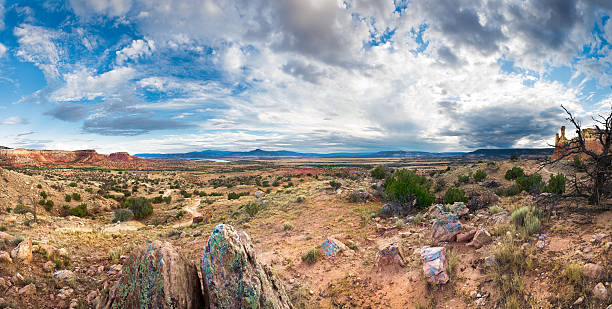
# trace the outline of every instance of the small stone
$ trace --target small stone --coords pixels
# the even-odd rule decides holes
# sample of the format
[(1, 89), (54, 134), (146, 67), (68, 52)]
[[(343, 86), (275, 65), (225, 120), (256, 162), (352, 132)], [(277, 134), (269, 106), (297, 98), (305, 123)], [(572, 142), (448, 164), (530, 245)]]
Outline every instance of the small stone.
[(18, 284), (24, 282), (25, 278), (20, 273), (16, 273), (13, 278), (13, 282), (16, 284)]
[(585, 276), (591, 279), (597, 280), (601, 278), (604, 272), (603, 268), (599, 265), (591, 263), (588, 263), (583, 266), (583, 272)]
[(78, 305), (78, 300), (76, 299), (72, 299), (70, 305), (69, 304), (69, 309), (76, 309)]
[(593, 288), (593, 296), (601, 300), (605, 300), (607, 298), (608, 294), (608, 292), (604, 285), (600, 282)]
[(574, 305), (579, 305), (583, 303), (584, 299), (584, 297), (582, 296), (578, 298), (573, 304)]
[(483, 246), (492, 242), (492, 238), (490, 234), (485, 230), (478, 230), (475, 234), (473, 240), (467, 245), (477, 248), (477, 249), (482, 247)]
[(314, 291), (313, 290), (309, 290), (309, 293), (311, 296), (314, 295)]
[(9, 253), (5, 251), (0, 251), (0, 263), (9, 263), (9, 264), (13, 262), (11, 258)]
[(592, 249), (591, 247), (587, 247), (583, 249), (583, 252), (585, 253), (589, 253), (593, 250)]
[(98, 292), (95, 290), (93, 290), (89, 292), (87, 296), (87, 302), (90, 304), (92, 304), (95, 299), (98, 295)]
[(36, 291), (36, 287), (35, 285), (31, 283), (20, 289), (19, 288), (18, 294), (21, 295), (31, 295), (35, 293)]
[(48, 271), (46, 272), (50, 272), (54, 270), (55, 265), (52, 261), (48, 261), (44, 264), (43, 265), (43, 270)]

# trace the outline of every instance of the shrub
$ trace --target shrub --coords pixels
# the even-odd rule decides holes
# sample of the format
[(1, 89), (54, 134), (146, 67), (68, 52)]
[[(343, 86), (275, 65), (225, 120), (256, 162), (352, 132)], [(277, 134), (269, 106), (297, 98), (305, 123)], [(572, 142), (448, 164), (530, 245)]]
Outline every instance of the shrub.
[(573, 163), (575, 168), (579, 170), (584, 170), (585, 166), (583, 162), (582, 161), (579, 156), (574, 156), (574, 160)]
[(341, 187), (341, 183), (339, 182), (333, 181), (333, 180), (329, 182), (329, 186), (330, 185), (332, 189), (336, 190), (340, 188)]
[(444, 200), (445, 205), (446, 204), (452, 204), (455, 202), (467, 202), (467, 197), (466, 199), (464, 190), (456, 188), (457, 187), (450, 187), (450, 189), (449, 187), (445, 193)]
[(239, 199), (240, 197), (240, 195), (234, 192), (230, 192), (228, 195), (228, 200)]
[(65, 201), (67, 202), (71, 202), (72, 198), (72, 196), (68, 194), (66, 194), (65, 197)]
[(493, 206), (492, 206), (488, 208), (490, 213), (492, 214), (496, 214), (502, 212), (504, 209), (501, 207), (497, 205)]
[(136, 198), (130, 198), (125, 202), (125, 206), (130, 209), (136, 218), (143, 218), (153, 213), (153, 208), (151, 202), (147, 198), (141, 197)]
[(435, 184), (434, 188), (434, 192), (439, 192), (443, 190), (446, 185), (446, 183), (444, 179), (439, 179)]
[(113, 222), (123, 222), (128, 221), (134, 218), (134, 214), (130, 209), (124, 208), (119, 208), (114, 210), (114, 217), (112, 221)]
[(78, 193), (72, 193), (72, 199), (74, 199), (76, 201), (80, 201), (81, 199), (81, 195)]
[(519, 194), (521, 191), (518, 185), (516, 184), (512, 184), (512, 185), (506, 188), (501, 188), (497, 190), (496, 189), (496, 194), (500, 196), (513, 196)]
[(302, 195), (301, 195), (297, 197), (296, 200), (297, 203), (303, 203), (305, 201), (305, 197)]
[(532, 207), (524, 206), (512, 212), (511, 216), (511, 220), (517, 229), (524, 232), (527, 237), (537, 232), (541, 228), (541, 223), (539, 219), (540, 213), (538, 208)]
[(290, 222), (284, 222), (282, 226), (283, 226), (283, 230), (285, 231), (289, 231), (294, 229), (294, 227), (292, 223)]
[(469, 182), (470, 176), (468, 175), (459, 175), (458, 177), (458, 181), (460, 184), (464, 184)]
[(524, 174), (524, 172), (522, 168), (516, 166), (511, 169), (506, 171), (505, 175), (505, 179), (509, 180), (513, 180), (523, 176)]
[(161, 195), (159, 196), (157, 196), (152, 199), (152, 203), (157, 204), (162, 203), (164, 201), (164, 197)]
[(473, 176), (474, 181), (479, 182), (483, 180), (487, 177), (487, 173), (484, 171), (479, 169), (479, 170), (476, 171)]
[(560, 173), (556, 175), (552, 175), (549, 180), (546, 190), (548, 192), (555, 194), (563, 194), (565, 191), (566, 177), (562, 174)]
[(44, 206), (45, 210), (49, 212), (54, 206), (54, 202), (51, 200), (47, 200)]
[(38, 189), (42, 189), (42, 185), (40, 184), (38, 184), (37, 187)]
[(524, 176), (516, 179), (516, 183), (521, 191), (532, 192), (543, 192), (545, 189), (545, 185), (540, 174), (533, 174), (528, 176)]
[(385, 182), (385, 191), (387, 199), (404, 204), (410, 204), (414, 201), (417, 208), (424, 208), (430, 206), (433, 202), (435, 198), (434, 194), (429, 191), (431, 183), (427, 181), (425, 177), (418, 175), (413, 171), (402, 169), (396, 171), (392, 176), (387, 178)]
[(320, 249), (316, 248), (312, 248), (301, 256), (302, 261), (303, 261), (308, 264), (311, 265), (315, 263), (322, 257), (322, 253)]
[(30, 207), (22, 205), (18, 205), (13, 209), (13, 213), (18, 214), (33, 213), (33, 209)]
[(79, 217), (84, 217), (88, 215), (87, 205), (85, 204), (81, 204), (69, 210), (68, 213), (69, 215)]
[(45, 191), (42, 191), (41, 190), (40, 195), (43, 199), (46, 199), (48, 195), (47, 194)]
[(72, 182), (68, 185), (71, 187), (77, 187), (77, 183), (73, 182)]
[(45, 200), (39, 200), (38, 203), (39, 205), (44, 206), (46, 202)]
[(171, 196), (167, 196), (163, 198), (163, 199), (166, 204), (170, 204), (171, 202), (172, 198)]
[(252, 217), (256, 215), (259, 212), (260, 208), (258, 203), (256, 202), (250, 202), (244, 205), (245, 210), (250, 217)]
[(189, 198), (193, 195), (192, 194), (187, 192), (188, 191), (182, 190), (181, 189), (180, 194), (185, 198)]
[(382, 179), (386, 178), (387, 174), (384, 168), (380, 166), (373, 168), (371, 172), (371, 177), (375, 179)]

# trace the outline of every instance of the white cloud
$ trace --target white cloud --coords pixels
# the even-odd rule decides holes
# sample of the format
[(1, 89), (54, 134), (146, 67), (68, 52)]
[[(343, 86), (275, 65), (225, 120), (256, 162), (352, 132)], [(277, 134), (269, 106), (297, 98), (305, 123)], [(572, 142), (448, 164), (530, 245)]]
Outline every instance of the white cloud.
[(19, 47), (17, 51), (16, 55), (26, 61), (31, 62), (38, 66), (44, 73), (48, 81), (56, 80), (60, 77), (60, 73), (58, 69), (58, 65), (63, 56), (63, 51), (53, 42), (60, 37), (59, 33), (42, 27), (27, 24), (23, 24), (14, 28), (14, 33), (18, 38)]
[(4, 30), (5, 26), (4, 18), (5, 16), (5, 0), (0, 0), (0, 31), (3, 30)]
[(151, 40), (134, 40), (131, 45), (124, 48), (116, 52), (116, 60), (119, 65), (123, 64), (125, 61), (130, 60), (136, 61), (137, 60), (144, 57), (149, 56), (155, 51), (155, 42)]
[(7, 50), (6, 46), (1, 43), (0, 44), (0, 58), (4, 57), (7, 51)]
[(69, 0), (70, 5), (76, 13), (83, 16), (87, 16), (95, 14), (102, 14), (112, 16), (112, 17), (121, 16), (128, 12), (132, 4), (132, 0)]
[(111, 99), (118, 96), (124, 91), (129, 90), (130, 80), (137, 75), (137, 71), (129, 67), (119, 67), (110, 71), (97, 75), (90, 70), (83, 68), (74, 72), (68, 73), (63, 76), (65, 82), (64, 86), (58, 89), (51, 94), (51, 100), (60, 102), (67, 101), (92, 100), (99, 98)]
[(27, 121), (19, 117), (15, 116), (13, 116), (0, 121), (0, 125), (13, 125), (26, 124), (27, 122)]

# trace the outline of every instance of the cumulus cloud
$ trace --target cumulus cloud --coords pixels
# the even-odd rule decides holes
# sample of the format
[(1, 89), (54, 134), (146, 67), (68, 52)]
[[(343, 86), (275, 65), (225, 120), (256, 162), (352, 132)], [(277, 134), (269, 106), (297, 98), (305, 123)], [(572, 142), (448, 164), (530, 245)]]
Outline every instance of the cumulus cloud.
[(5, 0), (0, 0), (0, 31), (3, 30), (4, 30), (5, 26), (4, 18), (5, 16)]
[[(368, 0), (327, 1), (323, 0), (247, 0), (222, 1), (204, 0), (116, 1), (70, 0), (70, 6), (83, 22), (77, 29), (87, 29), (99, 23), (134, 29), (112, 44), (94, 39), (81, 43), (89, 52), (104, 47), (95, 62), (84, 58), (68, 68), (58, 69), (58, 59), (66, 59), (56, 31), (29, 25), (21, 25), (13, 31), (18, 38), (17, 56), (42, 68), (48, 79), (61, 80), (61, 85), (48, 91), (47, 95), (56, 105), (45, 114), (64, 121), (83, 121), (83, 132), (104, 135), (134, 136), (164, 130), (184, 129), (190, 134), (148, 141), (152, 147), (167, 149), (174, 147), (193, 148), (211, 146), (220, 148), (273, 146), (294, 149), (406, 149), (463, 150), (481, 147), (546, 146), (562, 120), (559, 105), (563, 103), (582, 113), (588, 111), (582, 102), (590, 97), (582, 91), (591, 77), (603, 85), (610, 82), (609, 73), (611, 22), (603, 24), (602, 16), (612, 10), (610, 1), (584, 0), (573, 1), (473, 0), (412, 1)], [(558, 65), (566, 65), (582, 83), (562, 83), (546, 77)], [(598, 52), (599, 58), (581, 55), (585, 46)], [(604, 40), (593, 34), (593, 25), (602, 27)], [(79, 42), (88, 37), (87, 30), (78, 33)], [(502, 63), (513, 63), (512, 71), (502, 68)]]
[(0, 58), (4, 57), (7, 51), (7, 50), (6, 46), (1, 43), (0, 44)]

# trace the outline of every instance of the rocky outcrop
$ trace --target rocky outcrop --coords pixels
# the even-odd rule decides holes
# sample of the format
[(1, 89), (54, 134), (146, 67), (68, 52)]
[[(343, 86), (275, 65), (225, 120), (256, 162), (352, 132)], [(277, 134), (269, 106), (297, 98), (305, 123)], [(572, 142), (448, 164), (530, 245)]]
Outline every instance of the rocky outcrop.
[(142, 162), (142, 159), (130, 156), (128, 153), (120, 152), (109, 155), (98, 154), (95, 150), (80, 150), (74, 151), (52, 150), (7, 149), (0, 149), (0, 165), (15, 166), (21, 167), (26, 166), (89, 166), (112, 167), (129, 167), (131, 162)]
[(132, 161), (136, 159), (135, 157), (131, 157), (128, 152), (115, 152), (117, 153), (112, 153), (109, 155), (109, 159), (118, 161), (127, 162)]
[(216, 226), (205, 247), (202, 262), (202, 277), (204, 281), (204, 286), (209, 299), (210, 308), (293, 308), (289, 299), (280, 281), (267, 266), (262, 264), (258, 261), (248, 235), (244, 231), (236, 232), (232, 226), (223, 224)]
[(206, 308), (205, 299), (201, 289), (201, 285), (195, 264), (188, 261), (181, 255), (168, 243), (163, 243), (159, 241), (155, 241), (133, 252), (123, 266), (121, 276), (117, 284), (112, 287), (108, 293), (100, 296), (97, 302), (97, 308)]
[(33, 257), (32, 252), (32, 240), (33, 239), (29, 238), (28, 239), (23, 241), (15, 248), (11, 251), (11, 256), (14, 260), (24, 262), (22, 263), (27, 264), (31, 263)]

